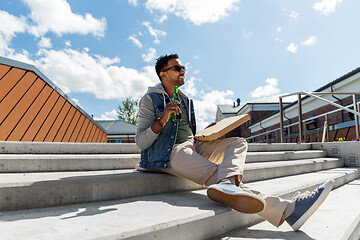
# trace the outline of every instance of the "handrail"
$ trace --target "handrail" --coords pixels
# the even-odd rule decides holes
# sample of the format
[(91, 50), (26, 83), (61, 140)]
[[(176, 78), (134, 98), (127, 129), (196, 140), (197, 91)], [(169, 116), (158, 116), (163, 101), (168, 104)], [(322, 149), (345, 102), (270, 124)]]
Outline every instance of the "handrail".
[[(279, 106), (280, 108), (280, 113), (283, 113), (282, 98), (285, 97), (294, 95), (298, 95), (298, 109), (299, 113), (298, 115), (299, 121), (298, 119), (299, 129), (299, 138), (300, 144), (302, 141), (302, 134), (303, 130), (302, 121), (301, 95), (305, 95), (314, 97), (320, 100), (322, 100), (336, 107), (349, 112), (353, 113), (355, 117), (355, 126), (356, 136), (357, 140), (359, 137), (359, 133), (358, 118), (360, 115), (357, 111), (356, 100), (355, 94), (360, 94), (359, 92), (307, 92), (302, 91), (304, 92), (292, 93), (294, 94), (288, 94), (284, 96), (280, 96)], [(330, 101), (317, 95), (335, 95), (333, 94), (340, 95), (352, 95), (353, 97), (353, 102), (354, 110), (352, 110)], [(282, 126), (284, 125), (283, 122), (283, 115), (280, 115), (280, 133), (281, 143), (285, 142), (284, 141), (284, 130)]]
[[(338, 108), (329, 112), (324, 113), (304, 120), (307, 121), (325, 116), (327, 119), (327, 115), (343, 110), (350, 112), (354, 114), (356, 137), (358, 140), (359, 136), (359, 123), (358, 118), (360, 117), (360, 113), (356, 110), (360, 108), (360, 102), (356, 103), (355, 95), (360, 94), (360, 92), (308, 92), (302, 91), (304, 92), (298, 92), (290, 94), (283, 95), (279, 97), (279, 103), (280, 109), (279, 107), (280, 119), (280, 127), (275, 129), (271, 130), (252, 136), (251, 136), (246, 139), (251, 139), (280, 130), (280, 135), (281, 143), (285, 142), (284, 141), (284, 128), (292, 126), (298, 124), (299, 126), (299, 139), (302, 143), (303, 122), (302, 118), (301, 95), (305, 95), (319, 99), (324, 101)], [(284, 126), (284, 122), (283, 117), (284, 113), (282, 103), (282, 98), (292, 96), (294, 95), (298, 95), (298, 122), (290, 124)], [(343, 106), (321, 97), (316, 95), (353, 95), (353, 103), (347, 106)], [(347, 108), (353, 106), (354, 110)]]
[[(338, 112), (342, 110), (343, 109), (336, 109), (329, 112), (324, 113), (308, 118), (304, 120), (305, 122), (311, 120), (315, 119)], [(265, 133), (269, 133), (274, 132), (280, 130), (280, 128), (281, 127), (270, 130), (266, 131), (267, 132), (259, 133), (259, 134), (248, 137), (247, 139), (250, 139), (258, 137), (267, 134)], [(282, 126), (285, 128), (293, 126), (298, 124), (298, 122), (296, 122), (286, 125)], [(349, 107), (353, 105), (351, 103), (350, 105), (345, 106), (345, 107)], [(358, 102), (359, 107), (360, 106), (360, 102)]]

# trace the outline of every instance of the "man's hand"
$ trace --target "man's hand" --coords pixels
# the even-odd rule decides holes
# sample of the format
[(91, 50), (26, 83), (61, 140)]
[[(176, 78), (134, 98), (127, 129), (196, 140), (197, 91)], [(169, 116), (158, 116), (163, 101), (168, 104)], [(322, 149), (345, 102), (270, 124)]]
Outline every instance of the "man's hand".
[(181, 103), (178, 101), (170, 101), (165, 107), (161, 117), (160, 116), (160, 121), (164, 124), (168, 121), (171, 116), (171, 113), (175, 113), (173, 114), (177, 115), (181, 113), (181, 109), (176, 105)]
[[(177, 115), (181, 113), (181, 109), (175, 104), (180, 104), (180, 102), (178, 101), (171, 101), (166, 105), (162, 114), (159, 120), (158, 120), (153, 124), (151, 128), (154, 133), (158, 134), (161, 130), (162, 128), (168, 121), (171, 116), (171, 113), (173, 113)], [(160, 123), (157, 122), (160, 121)]]

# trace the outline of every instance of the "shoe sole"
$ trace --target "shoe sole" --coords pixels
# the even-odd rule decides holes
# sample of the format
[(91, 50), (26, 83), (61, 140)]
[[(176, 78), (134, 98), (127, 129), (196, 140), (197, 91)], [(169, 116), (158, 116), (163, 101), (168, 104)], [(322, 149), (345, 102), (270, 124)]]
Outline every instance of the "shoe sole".
[(251, 196), (247, 195), (233, 195), (225, 193), (216, 189), (210, 188), (207, 190), (207, 194), (210, 199), (221, 204), (228, 206), (238, 211), (245, 213), (258, 213), (264, 210), (265, 206), (265, 202)]
[(303, 226), (302, 225), (306, 222), (308, 218), (310, 218), (321, 205), (327, 197), (333, 188), (335, 183), (335, 181), (329, 181), (328, 184), (331, 184), (325, 188), (319, 197), (309, 209), (291, 226), (295, 231), (296, 231)]

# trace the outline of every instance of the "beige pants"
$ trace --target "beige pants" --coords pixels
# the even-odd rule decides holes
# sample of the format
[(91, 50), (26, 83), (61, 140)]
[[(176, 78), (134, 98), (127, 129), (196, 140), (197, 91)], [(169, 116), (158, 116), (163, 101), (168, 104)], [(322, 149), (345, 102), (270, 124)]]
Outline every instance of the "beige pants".
[[(208, 186), (217, 183), (219, 180), (240, 174), (243, 174), (247, 149), (247, 144), (246, 139), (235, 137), (207, 142), (199, 142), (190, 140), (180, 144), (176, 144), (173, 149), (170, 158), (170, 168), (165, 170), (167, 173), (188, 179), (202, 185)], [(269, 197), (255, 190), (247, 188), (250, 191), (263, 197), (266, 202), (266, 208), (259, 215), (277, 227), (282, 223), (283, 214), (289, 202), (278, 197)]]

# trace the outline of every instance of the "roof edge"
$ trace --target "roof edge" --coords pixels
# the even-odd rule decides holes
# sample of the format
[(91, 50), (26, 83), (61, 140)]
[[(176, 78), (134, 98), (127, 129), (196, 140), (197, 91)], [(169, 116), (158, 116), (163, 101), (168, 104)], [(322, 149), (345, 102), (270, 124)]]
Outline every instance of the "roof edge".
[(70, 98), (58, 87), (48, 78), (39, 70), (33, 65), (15, 60), (7, 58), (0, 56), (0, 64), (7, 65), (13, 67), (20, 68), (25, 70), (34, 72), (35, 73), (50, 86), (63, 97), (69, 102), (78, 110), (83, 114), (98, 127), (103, 131), (106, 133), (105, 129), (101, 126), (100, 127), (93, 118), (88, 114), (78, 105)]

